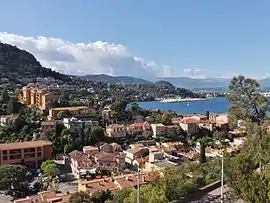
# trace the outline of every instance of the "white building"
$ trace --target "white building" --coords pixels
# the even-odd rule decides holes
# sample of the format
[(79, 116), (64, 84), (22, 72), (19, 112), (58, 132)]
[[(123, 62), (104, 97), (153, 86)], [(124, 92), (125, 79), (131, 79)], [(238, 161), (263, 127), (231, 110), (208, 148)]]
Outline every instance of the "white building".
[(153, 137), (155, 138), (157, 137), (166, 135), (166, 129), (165, 125), (164, 125), (160, 123), (158, 124), (151, 124), (151, 126), (153, 133)]
[(81, 120), (77, 118), (73, 117), (71, 118), (63, 118), (63, 121), (62, 121), (64, 125), (67, 129), (75, 129), (77, 128), (82, 129), (83, 127), (87, 128), (91, 128), (95, 125), (97, 125), (97, 121), (87, 120)]

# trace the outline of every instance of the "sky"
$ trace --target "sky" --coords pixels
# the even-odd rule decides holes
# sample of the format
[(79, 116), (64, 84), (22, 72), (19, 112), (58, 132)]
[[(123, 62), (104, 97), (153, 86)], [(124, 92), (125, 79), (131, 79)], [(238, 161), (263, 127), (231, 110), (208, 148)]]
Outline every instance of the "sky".
[(96, 74), (125, 75), (146, 78), (165, 76), (170, 77), (184, 76), (193, 77), (231, 77), (238, 74), (243, 74), (251, 77), (262, 78), (270, 76), (270, 0), (249, 1), (243, 0), (172, 0), (168, 1), (156, 0), (115, 0), (111, 1), (105, 0), (27, 0), (23, 1), (13, 0), (1, 1), (0, 24), (0, 41), (14, 45), (26, 50), (35, 55), (42, 65), (60, 72), (77, 75)]

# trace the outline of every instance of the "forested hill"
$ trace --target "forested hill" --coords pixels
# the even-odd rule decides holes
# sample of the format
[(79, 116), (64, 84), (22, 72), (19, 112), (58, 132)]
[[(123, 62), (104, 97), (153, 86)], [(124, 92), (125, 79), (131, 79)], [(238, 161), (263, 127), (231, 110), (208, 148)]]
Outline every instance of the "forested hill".
[(67, 82), (68, 81), (70, 81), (70, 77), (66, 75), (53, 71), (50, 69), (43, 67), (42, 66), (36, 59), (32, 54), (24, 50), (22, 50), (14, 46), (7, 44), (1, 43), (0, 41), (0, 77), (2, 78), (6, 77), (12, 80), (17, 80), (23, 78), (50, 77)]

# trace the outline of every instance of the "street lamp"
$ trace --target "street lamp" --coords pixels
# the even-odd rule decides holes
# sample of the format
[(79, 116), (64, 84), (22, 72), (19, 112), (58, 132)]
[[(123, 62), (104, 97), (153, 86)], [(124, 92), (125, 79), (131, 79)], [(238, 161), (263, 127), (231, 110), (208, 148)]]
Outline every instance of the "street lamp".
[(222, 162), (221, 167), (221, 203), (223, 203), (224, 195), (223, 189), (224, 183), (224, 155), (222, 151), (222, 154), (216, 153), (217, 156), (221, 158)]
[(138, 176), (137, 187), (137, 203), (140, 203), (140, 169), (138, 165), (137, 172)]

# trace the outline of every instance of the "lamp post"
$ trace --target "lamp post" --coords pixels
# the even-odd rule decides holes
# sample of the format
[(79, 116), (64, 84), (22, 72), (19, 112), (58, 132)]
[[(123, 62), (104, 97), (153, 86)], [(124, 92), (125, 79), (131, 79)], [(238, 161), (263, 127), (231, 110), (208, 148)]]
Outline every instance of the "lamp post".
[(224, 195), (223, 187), (224, 185), (224, 154), (222, 153), (223, 154), (218, 154), (217, 152), (217, 156), (221, 158), (222, 163), (221, 164), (221, 203), (223, 203)]
[(139, 165), (137, 171), (138, 176), (137, 187), (137, 203), (140, 203), (140, 170)]

